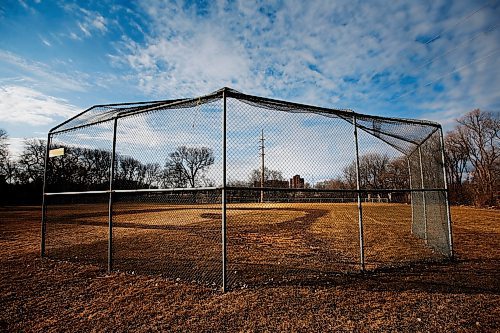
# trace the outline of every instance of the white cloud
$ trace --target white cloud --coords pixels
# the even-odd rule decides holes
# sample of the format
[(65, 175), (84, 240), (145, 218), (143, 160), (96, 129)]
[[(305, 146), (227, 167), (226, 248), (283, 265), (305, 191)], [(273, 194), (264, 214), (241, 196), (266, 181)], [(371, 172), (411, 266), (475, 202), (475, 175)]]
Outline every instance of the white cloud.
[[(499, 8), (487, 6), (471, 16), (467, 16), (480, 6), (467, 2), (447, 3), (443, 0), (430, 3), (410, 2), (366, 2), (354, 1), (347, 3), (324, 1), (313, 2), (291, 1), (276, 4), (272, 3), (249, 4), (243, 0), (232, 3), (220, 1), (206, 8), (149, 0), (141, 3), (149, 18), (149, 34), (143, 44), (126, 38), (112, 57), (113, 61), (129, 68), (139, 87), (147, 94), (157, 96), (196, 96), (227, 85), (249, 93), (281, 98), (319, 105), (353, 108), (363, 112), (418, 118), (419, 114), (408, 114), (408, 110), (430, 113), (424, 106), (431, 102), (449, 103), (451, 98), (465, 103), (471, 84), (476, 84), (474, 100), (500, 104), (498, 96), (488, 88), (500, 85), (500, 77), (489, 75), (490, 83), (484, 82), (479, 64), (469, 64), (497, 48), (500, 35), (498, 29), (490, 29)], [(496, 69), (498, 60), (491, 57), (482, 64)], [(435, 85), (425, 85), (434, 80), (445, 87), (444, 91), (435, 90)], [(459, 72), (461, 81), (449, 73), (464, 65)], [(440, 37), (426, 45), (420, 42)], [(391, 98), (405, 95), (395, 100)]]
[(69, 103), (65, 100), (46, 95), (38, 91), (29, 88), (18, 86), (4, 86), (0, 88), (0, 122), (5, 123), (34, 125), (34, 126), (51, 124), (57, 119), (70, 117), (76, 113), (77, 108)]
[(23, 151), (25, 138), (13, 137), (8, 137), (7, 141), (9, 152), (10, 157), (14, 160), (18, 158), (21, 154)]
[(106, 33), (108, 31), (107, 24), (107, 19), (97, 12), (86, 9), (75, 4), (64, 4), (63, 7), (66, 11), (75, 17), (77, 21), (76, 23), (77, 31), (71, 31), (67, 36), (74, 40), (80, 40), (86, 38), (91, 38), (94, 32), (98, 32), (102, 34)]
[(24, 0), (18, 0), (19, 3), (23, 8), (28, 9), (30, 8)]
[[(118, 49), (108, 56), (115, 66), (125, 69), (125, 73), (111, 74), (93, 73), (69, 75), (54, 72), (49, 66), (26, 60), (11, 53), (0, 51), (0, 61), (10, 64), (23, 75), (2, 89), (2, 96), (11, 91), (10, 104), (0, 110), (1, 121), (12, 121), (14, 115), (3, 110), (18, 108), (26, 110), (21, 118), (26, 123), (48, 123), (59, 117), (66, 117), (72, 107), (67, 101), (42, 94), (47, 88), (85, 92), (90, 85), (124, 87), (128, 83), (138, 87), (145, 95), (163, 98), (198, 96), (226, 85), (247, 93), (318, 105), (350, 108), (366, 113), (435, 120), (451, 128), (454, 120), (473, 108), (489, 109), (500, 106), (500, 79), (498, 72), (500, 57), (492, 56), (482, 61), (476, 61), (499, 49), (500, 29), (493, 28), (500, 7), (491, 5), (468, 17), (480, 5), (469, 1), (452, 2), (440, 0), (430, 2), (340, 1), (322, 1), (306, 2), (298, 0), (249, 2), (245, 1), (215, 1), (205, 8), (198, 4), (145, 0), (136, 6), (112, 5), (121, 8), (99, 13), (71, 4), (63, 5), (72, 16), (72, 31), (63, 33), (66, 38), (80, 40), (108, 34), (110, 39), (118, 31), (125, 36), (114, 44)], [(289, 124), (291, 118), (286, 114), (275, 114), (266, 119), (259, 118), (252, 112), (242, 112), (229, 130), (235, 131), (232, 173), (233, 177), (244, 178), (258, 163), (257, 140), (259, 131), (264, 123), (269, 137), (268, 155), (270, 167), (284, 169), (293, 159), (294, 165), (285, 171), (287, 176), (297, 173), (327, 177), (350, 161), (340, 158), (349, 154), (348, 145), (352, 143), (350, 133), (328, 125), (309, 127), (297, 123)], [(194, 120), (183, 113), (171, 118), (165, 128), (151, 129), (151, 124), (144, 119), (127, 122), (126, 135), (119, 131), (123, 151), (130, 148), (130, 153), (156, 158), (158, 150), (166, 154), (179, 144), (196, 145), (200, 136), (211, 146), (219, 145), (220, 129), (204, 125), (203, 130), (212, 134), (193, 135), (190, 125)], [(63, 43), (50, 35), (50, 40), (41, 39), (56, 46)], [(320, 154), (343, 149), (338, 155)], [(31, 89), (15, 86), (30, 83)], [(314, 155), (314, 166), (310, 165), (311, 157), (307, 155)], [(44, 113), (51, 108), (56, 113)]]
[(46, 39), (41, 36), (40, 35), (40, 40), (41, 40), (43, 44), (49, 47), (53, 45)]
[[(146, 40), (139, 42), (125, 36), (111, 57), (114, 64), (128, 69), (127, 78), (138, 85), (147, 95), (175, 97), (198, 96), (226, 85), (248, 93), (331, 107), (352, 108), (365, 113), (413, 118), (425, 118), (443, 123), (445, 130), (453, 125), (456, 118), (475, 107), (486, 108), (500, 105), (499, 57), (490, 57), (484, 61), (476, 61), (498, 49), (500, 37), (498, 29), (491, 29), (492, 22), (496, 22), (498, 8), (486, 7), (472, 16), (468, 15), (480, 6), (470, 2), (412, 2), (358, 1), (342, 2), (322, 1), (310, 2), (298, 1), (250, 3), (242, 0), (234, 2), (218, 1), (205, 8), (197, 8), (197, 4), (182, 6), (174, 2), (148, 0), (141, 3), (148, 19)], [(265, 126), (269, 137), (267, 155), (269, 166), (283, 171), (287, 177), (297, 173), (326, 179), (338, 174), (353, 155), (351, 129), (326, 123), (312, 128), (290, 121), (293, 117), (276, 113), (269, 119), (258, 118), (255, 111), (247, 114), (238, 110), (238, 120), (228, 126), (231, 132), (230, 177), (243, 180), (252, 168), (258, 167), (257, 139), (259, 130)], [(363, 150), (397, 154), (392, 148), (376, 143), (371, 136), (365, 135)], [(172, 139), (157, 133), (148, 139), (148, 145), (161, 144)], [(171, 131), (180, 140), (189, 140), (179, 127)]]
[(71, 75), (65, 74), (55, 71), (48, 66), (42, 63), (28, 60), (6, 51), (0, 50), (0, 63), (3, 62), (15, 67), (17, 74), (27, 80), (31, 81), (35, 78), (38, 85), (48, 87), (54, 90), (66, 90), (84, 92), (89, 85), (77, 75)]
[(74, 32), (70, 32), (69, 34), (69, 38), (75, 40), (80, 40), (81, 38), (75, 33)]
[(186, 40), (182, 38), (171, 40), (160, 39), (153, 42), (144, 49), (137, 45), (132, 45), (136, 50), (125, 58), (129, 65), (139, 73), (139, 83), (144, 90), (151, 94), (160, 94), (166, 91), (193, 95), (206, 93), (224, 86), (230, 86), (234, 82), (246, 81), (250, 76), (250, 68), (247, 60), (241, 53), (241, 48), (237, 45), (228, 45), (225, 41), (210, 33), (203, 33)]
[(90, 37), (91, 35), (91, 34), (87, 28), (87, 25), (86, 24), (78, 23), (78, 26), (83, 33), (84, 33), (85, 37)]
[(97, 14), (95, 18), (93, 19), (91, 23), (93, 27), (99, 30), (104, 33), (105, 32), (107, 31), (106, 22), (106, 21), (102, 15)]

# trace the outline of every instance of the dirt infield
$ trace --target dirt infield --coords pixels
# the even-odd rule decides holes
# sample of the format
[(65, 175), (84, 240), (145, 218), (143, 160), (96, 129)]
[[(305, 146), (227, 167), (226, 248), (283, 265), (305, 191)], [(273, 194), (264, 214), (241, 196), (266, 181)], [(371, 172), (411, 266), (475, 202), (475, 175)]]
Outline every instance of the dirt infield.
[[(102, 268), (106, 261), (107, 218), (106, 205), (81, 207), (79, 215), (59, 209), (52, 219), (66, 222), (52, 224), (47, 235), (58, 236), (48, 239), (48, 250), (54, 257), (63, 256), (65, 260), (39, 259), (39, 209), (35, 207), (5, 207), (0, 209), (0, 331), (83, 331), (95, 330), (127, 331), (131, 330), (256, 331), (394, 330), (399, 331), (500, 331), (500, 215), (499, 211), (464, 208), (453, 208), (456, 261), (439, 263), (415, 262), (417, 258), (433, 258), (434, 254), (408, 232), (411, 210), (403, 205), (365, 206), (366, 258), (371, 271), (365, 274), (356, 273), (358, 258), (356, 208), (348, 204), (332, 209), (323, 204), (308, 204), (307, 208), (284, 204), (266, 206), (264, 210), (252, 205), (234, 205), (229, 208), (228, 230), (229, 277), (234, 289), (225, 295), (214, 289), (219, 282), (220, 262), (212, 258), (220, 256), (220, 213), (216, 207), (149, 207), (139, 206), (127, 212), (118, 208), (116, 213), (115, 250), (117, 272), (107, 275)], [(196, 273), (205, 273), (194, 283), (184, 282)]]
[[(360, 259), (357, 206), (353, 203), (274, 203), (258, 204), (247, 203), (227, 205), (227, 247), (229, 288), (294, 282), (301, 284), (336, 273), (355, 272), (360, 271)], [(165, 277), (187, 281), (194, 281), (214, 286), (222, 286), (222, 266), (221, 207), (214, 204), (179, 205), (145, 202), (130, 202), (117, 204), (114, 211), (113, 248), (114, 267), (117, 271), (160, 274)], [(99, 204), (50, 205), (48, 211), (47, 236), (47, 254), (51, 258), (90, 263), (103, 267), (107, 266), (108, 221), (107, 202)], [(441, 255), (432, 251), (422, 240), (411, 234), (411, 206), (403, 204), (364, 204), (365, 258), (367, 270), (401, 266), (418, 262), (444, 259)]]

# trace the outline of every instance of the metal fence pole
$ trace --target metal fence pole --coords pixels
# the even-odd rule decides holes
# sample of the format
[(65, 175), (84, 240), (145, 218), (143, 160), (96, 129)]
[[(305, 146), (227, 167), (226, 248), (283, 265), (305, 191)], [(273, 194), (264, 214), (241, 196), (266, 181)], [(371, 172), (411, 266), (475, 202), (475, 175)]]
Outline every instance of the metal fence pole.
[[(260, 142), (261, 140), (261, 177), (260, 184), (261, 188), (264, 188), (265, 184), (265, 151), (264, 140), (265, 142), (263, 129), (262, 129)], [(264, 190), (261, 190), (260, 197), (260, 202), (264, 204)]]
[(223, 91), (223, 109), (222, 130), (223, 134), (222, 143), (222, 181), (222, 201), (221, 199), (222, 207), (222, 223), (221, 227), (222, 239), (222, 291), (225, 292), (227, 291), (227, 277), (226, 273), (227, 263), (226, 240), (226, 186), (226, 170), (227, 136), (226, 130), (227, 123), (227, 119), (226, 115), (227, 111), (226, 100), (226, 88)]
[[(413, 196), (413, 192), (410, 191), (410, 195), (411, 213), (411, 217), (412, 225), (414, 222), (414, 207)], [(410, 159), (411, 158), (407, 157), (408, 170), (409, 174), (409, 188), (412, 189), (413, 189), (412, 185), (412, 179), (411, 168)], [(414, 228), (410, 227), (411, 231), (411, 233), (413, 233), (413, 229)]]
[(43, 186), (42, 189), (42, 210), (41, 233), (41, 246), (40, 251), (41, 257), (45, 257), (46, 239), (46, 223), (47, 218), (46, 213), (47, 209), (46, 196), (45, 194), (46, 190), (47, 174), (47, 170), (49, 155), (51, 135), (49, 131), (47, 138), (44, 166)]
[(118, 118), (115, 118), (114, 121), (113, 132), (112, 151), (110, 171), (109, 178), (109, 194), (108, 217), (108, 273), (112, 272), (113, 266), (113, 201), (114, 197), (113, 192), (113, 184), (115, 168), (116, 143), (117, 124)]
[(452, 231), (451, 218), (451, 214), (449, 202), (449, 194), (447, 176), (445, 157), (444, 148), (445, 150), (444, 141), (442, 127), (440, 127), (440, 141), (441, 147), (440, 146), (442, 162), (445, 192), (446, 207), (447, 213), (448, 238), (450, 254), (450, 258), (454, 258), (453, 246)]
[(353, 117), (354, 134), (356, 155), (356, 187), (357, 191), (358, 213), (359, 235), (360, 257), (360, 261), (361, 271), (365, 271), (365, 265), (364, 244), (364, 237), (363, 224), (362, 207), (361, 198), (360, 183), (359, 148), (358, 139), (357, 124), (357, 120), (355, 114)]
[[(428, 240), (427, 233), (427, 213), (426, 198), (425, 191), (422, 191), (423, 205), (424, 225), (424, 240), (427, 245)], [(418, 147), (419, 159), (420, 168), (421, 184), (421, 189), (425, 189), (424, 180), (423, 167), (421, 150), (421, 146)]]

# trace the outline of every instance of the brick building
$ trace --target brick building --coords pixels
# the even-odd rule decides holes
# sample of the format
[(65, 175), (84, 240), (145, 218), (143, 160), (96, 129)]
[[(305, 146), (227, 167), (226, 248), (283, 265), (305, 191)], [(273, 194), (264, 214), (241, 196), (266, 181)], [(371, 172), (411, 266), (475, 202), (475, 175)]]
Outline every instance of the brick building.
[(290, 188), (304, 188), (305, 186), (304, 178), (301, 178), (300, 175), (296, 175), (292, 177), (289, 182), (290, 184)]

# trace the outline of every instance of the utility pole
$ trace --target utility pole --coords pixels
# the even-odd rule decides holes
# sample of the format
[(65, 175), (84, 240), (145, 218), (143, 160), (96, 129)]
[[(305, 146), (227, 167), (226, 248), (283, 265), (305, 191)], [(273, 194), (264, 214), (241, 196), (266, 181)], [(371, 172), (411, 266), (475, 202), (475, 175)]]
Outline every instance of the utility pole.
[[(261, 143), (261, 147), (260, 145), (261, 151), (261, 188), (264, 188), (265, 182), (265, 169), (264, 158), (265, 154), (264, 150), (265, 148), (264, 143), (265, 139), (264, 138), (264, 133), (262, 128), (261, 133), (261, 139), (259, 140)], [(261, 189), (260, 202), (263, 203), (264, 203), (264, 191), (265, 190)]]

